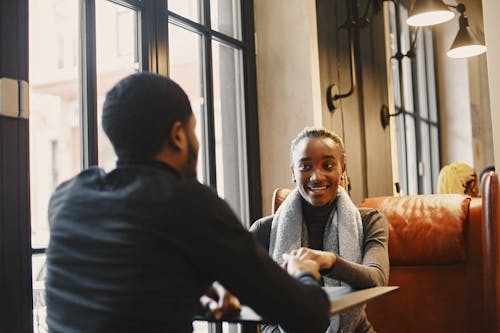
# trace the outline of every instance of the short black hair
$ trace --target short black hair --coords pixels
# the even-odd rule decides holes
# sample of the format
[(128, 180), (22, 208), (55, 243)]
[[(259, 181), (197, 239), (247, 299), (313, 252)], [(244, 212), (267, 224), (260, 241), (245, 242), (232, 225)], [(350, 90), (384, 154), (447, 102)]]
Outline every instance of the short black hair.
[(115, 152), (120, 160), (141, 160), (150, 159), (156, 155), (167, 140), (174, 122), (181, 121), (184, 125), (188, 120), (192, 112), (188, 97), (181, 87), (169, 78), (148, 72), (143, 72), (130, 75), (119, 81), (107, 94), (103, 105), (102, 120), (103, 129), (113, 145)]
[(290, 150), (290, 160), (293, 164), (293, 154), (296, 147), (301, 140), (305, 138), (329, 138), (340, 148), (343, 160), (344, 162), (346, 159), (346, 155), (343, 141), (338, 135), (331, 131), (325, 128), (319, 127), (306, 127), (300, 132), (299, 132), (297, 136), (292, 140)]

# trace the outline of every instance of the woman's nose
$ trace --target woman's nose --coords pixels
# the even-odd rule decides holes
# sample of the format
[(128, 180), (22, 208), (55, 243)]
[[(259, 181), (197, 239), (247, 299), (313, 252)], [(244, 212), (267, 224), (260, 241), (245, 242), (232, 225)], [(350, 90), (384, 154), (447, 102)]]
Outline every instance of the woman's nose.
[(317, 168), (313, 170), (310, 176), (310, 180), (318, 180), (322, 178), (322, 175), (321, 170), (320, 170)]

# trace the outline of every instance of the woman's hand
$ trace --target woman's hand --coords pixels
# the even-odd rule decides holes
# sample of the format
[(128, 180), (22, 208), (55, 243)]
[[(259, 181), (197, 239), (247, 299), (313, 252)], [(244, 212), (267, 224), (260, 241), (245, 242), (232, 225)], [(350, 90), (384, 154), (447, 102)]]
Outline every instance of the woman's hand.
[(307, 259), (302, 259), (296, 256), (289, 254), (284, 253), (282, 256), (284, 260), (282, 267), (291, 275), (296, 277), (302, 274), (307, 272), (312, 274), (318, 282), (320, 278), (319, 266), (317, 262), (313, 260)]
[(311, 248), (302, 247), (301, 248), (291, 251), (290, 255), (297, 257), (301, 259), (305, 259), (312, 260), (318, 263), (320, 270), (329, 269), (333, 268), (336, 262), (337, 257), (334, 253), (317, 250), (309, 249)]

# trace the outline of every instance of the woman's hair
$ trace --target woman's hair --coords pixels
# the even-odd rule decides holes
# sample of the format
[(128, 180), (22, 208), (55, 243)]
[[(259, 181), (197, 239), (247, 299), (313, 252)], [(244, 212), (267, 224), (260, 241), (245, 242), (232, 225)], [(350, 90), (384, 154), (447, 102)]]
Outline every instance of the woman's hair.
[(102, 122), (103, 129), (110, 140), (119, 159), (149, 159), (159, 152), (169, 136), (174, 123), (179, 121), (185, 124), (192, 112), (188, 97), (178, 84), (166, 77), (146, 72), (129, 75), (117, 83), (107, 94), (103, 105)]
[(438, 181), (438, 194), (465, 194), (471, 185), (474, 180), (477, 180), (477, 176), (475, 170), (467, 164), (463, 163), (456, 162), (445, 166), (440, 170)]
[[(330, 139), (340, 148), (342, 155), (342, 162), (346, 163), (346, 155), (343, 141), (338, 135), (331, 131), (325, 128), (319, 127), (306, 127), (291, 141), (290, 156), (290, 160), (293, 165), (293, 153), (296, 147), (301, 140), (305, 138), (326, 138)], [(340, 185), (346, 189), (349, 193), (350, 187), (347, 174), (345, 170), (341, 178)]]

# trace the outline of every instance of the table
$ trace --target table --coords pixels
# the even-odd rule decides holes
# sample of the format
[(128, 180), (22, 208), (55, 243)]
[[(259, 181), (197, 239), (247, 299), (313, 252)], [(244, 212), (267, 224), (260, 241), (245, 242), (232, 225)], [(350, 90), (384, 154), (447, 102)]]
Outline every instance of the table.
[[(400, 287), (396, 286), (392, 286), (376, 287), (359, 290), (353, 290), (352, 288), (345, 286), (339, 287), (323, 287), (330, 300), (330, 314), (333, 315), (383, 296), (391, 294), (397, 291)], [(242, 305), (242, 310), (238, 316), (229, 317), (218, 320), (212, 317), (197, 316), (193, 319), (207, 321), (213, 323), (219, 323), (223, 322), (243, 324), (244, 328), (243, 331), (248, 332), (253, 329), (255, 333), (255, 326), (263, 321), (262, 317), (260, 316), (248, 306)], [(215, 325), (214, 331), (219, 332), (218, 326)]]

